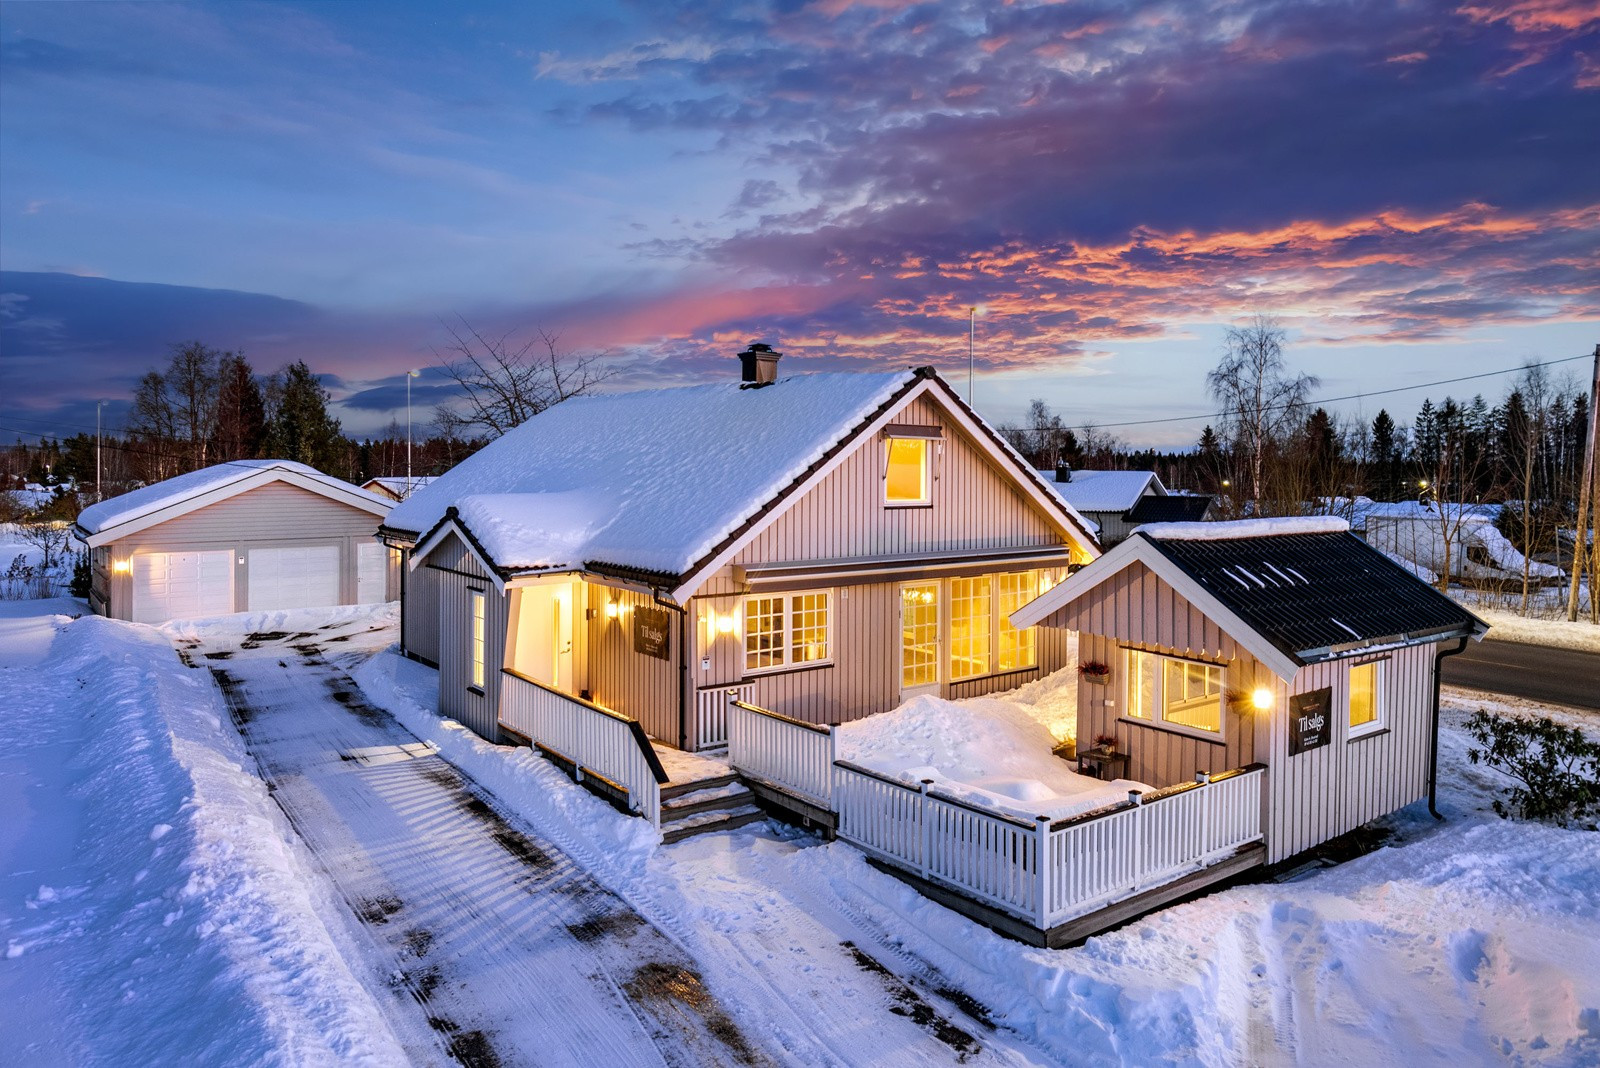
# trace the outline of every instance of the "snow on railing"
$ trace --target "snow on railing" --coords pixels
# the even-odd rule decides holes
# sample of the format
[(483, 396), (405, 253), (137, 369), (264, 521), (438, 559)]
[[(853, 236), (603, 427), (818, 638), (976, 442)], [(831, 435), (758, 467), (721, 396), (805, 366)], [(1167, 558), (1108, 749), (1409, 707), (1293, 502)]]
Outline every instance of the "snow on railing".
[(506, 667), (502, 686), (500, 724), (575, 765), (580, 780), (586, 775), (596, 776), (626, 793), (630, 807), (660, 829), (660, 786), (669, 780), (639, 722), (603, 706), (555, 690)]
[(821, 808), (833, 810), (834, 768), (837, 751), (836, 728), (807, 723), (747, 704), (728, 691), (726, 698), (725, 711), (728, 739), (728, 762), (746, 776), (764, 780)]
[(1055, 822), (1039, 816), (1031, 822), (930, 791), (931, 779), (916, 787), (842, 760), (834, 763), (834, 801), (839, 837), (930, 881), (939, 882), (1046, 929), (1200, 869), (1261, 838), (1262, 767), (1256, 766), (1144, 795), (1136, 800)]
[(731, 686), (714, 686), (701, 688), (696, 691), (697, 747), (703, 750), (728, 744), (727, 708), (730, 698), (748, 703), (755, 689), (751, 684)]

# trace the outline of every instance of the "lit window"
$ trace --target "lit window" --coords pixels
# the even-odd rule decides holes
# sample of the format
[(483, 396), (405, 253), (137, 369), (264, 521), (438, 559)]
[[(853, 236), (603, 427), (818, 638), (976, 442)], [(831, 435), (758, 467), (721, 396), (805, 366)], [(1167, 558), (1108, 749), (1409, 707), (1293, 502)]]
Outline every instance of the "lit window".
[(1128, 716), (1220, 735), (1222, 726), (1223, 666), (1162, 656), (1137, 650), (1128, 650), (1129, 692), (1127, 696)]
[(929, 439), (892, 437), (887, 440), (887, 453), (885, 487), (885, 501), (889, 504), (926, 504), (929, 500), (929, 482), (928, 473)]
[(813, 593), (752, 597), (745, 600), (746, 671), (757, 671), (829, 661), (831, 654), (831, 597), (827, 591)]
[(1002, 672), (1032, 667), (1037, 663), (1036, 628), (1016, 629), (1010, 623), (1011, 614), (1037, 597), (1039, 592), (1039, 573), (1035, 571), (998, 575), (999, 614), (998, 627), (997, 670)]
[(950, 608), (951, 614), (951, 679), (962, 679), (988, 674), (990, 670), (991, 636), (991, 580), (986, 576), (971, 578), (956, 578), (951, 580)]
[(902, 630), (902, 686), (905, 690), (939, 683), (939, 585), (935, 583), (902, 586), (901, 626)]
[(485, 595), (482, 590), (470, 590), (471, 633), (470, 638), (470, 686), (483, 690), (485, 685), (486, 639)]
[(1351, 667), (1349, 673), (1349, 724), (1351, 736), (1358, 736), (1380, 728), (1382, 719), (1380, 712), (1382, 661), (1375, 661)]

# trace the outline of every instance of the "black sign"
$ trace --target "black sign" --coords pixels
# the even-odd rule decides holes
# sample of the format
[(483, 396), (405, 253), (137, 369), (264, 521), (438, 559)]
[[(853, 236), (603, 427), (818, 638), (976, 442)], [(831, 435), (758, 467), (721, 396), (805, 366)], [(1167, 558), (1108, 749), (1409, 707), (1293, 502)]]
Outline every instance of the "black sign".
[(633, 610), (633, 642), (635, 652), (664, 660), (670, 659), (670, 614), (667, 610), (640, 606)]
[(1317, 690), (1291, 695), (1289, 699), (1289, 754), (1295, 755), (1327, 745), (1331, 741), (1332, 723), (1332, 688), (1326, 687)]

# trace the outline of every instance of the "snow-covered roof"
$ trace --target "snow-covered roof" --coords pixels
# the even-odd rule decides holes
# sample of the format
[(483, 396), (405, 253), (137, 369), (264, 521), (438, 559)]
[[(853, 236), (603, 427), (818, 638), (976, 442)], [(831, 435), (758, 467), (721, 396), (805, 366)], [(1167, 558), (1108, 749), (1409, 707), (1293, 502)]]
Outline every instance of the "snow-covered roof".
[[(1439, 521), (1440, 505), (1433, 502), (1423, 503), (1413, 500), (1394, 502), (1380, 502), (1364, 496), (1352, 497), (1323, 498), (1320, 503), (1333, 513), (1346, 516), (1350, 519), (1351, 529), (1359, 533), (1364, 531), (1369, 518), (1400, 520), (1420, 520)], [(1443, 508), (1454, 524), (1458, 516), (1462, 523), (1492, 523), (1497, 519), (1502, 506), (1497, 504), (1467, 503), (1444, 503)]]
[(317, 492), (322, 492), (380, 516), (388, 511), (392, 502), (299, 462), (266, 459), (232, 461), (207, 467), (151, 484), (88, 507), (77, 517), (77, 528), (90, 537), (150, 519), (166, 520), (217, 500), (274, 481), (287, 481)]
[(397, 500), (404, 499), (409, 493), (421, 488), (432, 482), (438, 476), (418, 476), (410, 478), (403, 476), (379, 476), (368, 479), (363, 485), (363, 489), (375, 485), (390, 494)]
[(1153, 471), (1073, 470), (1067, 483), (1056, 481), (1053, 470), (1039, 472), (1065, 501), (1081, 512), (1122, 512), (1132, 508), (1141, 496), (1153, 487), (1153, 492), (1161, 496), (1167, 492)]
[[(572, 398), (542, 413), (485, 447), (393, 509), (385, 527), (424, 538), (439, 528), (451, 507), (493, 565), (510, 571), (605, 566), (673, 576), (685, 575), (849, 436), (932, 373), (903, 371), (886, 373), (819, 373), (788, 376), (760, 389), (743, 389), (738, 381)], [(1080, 518), (1063, 508), (1063, 518), (1081, 525)], [(1048, 493), (1041, 487), (1034, 491), (1048, 505)]]
[(1272, 535), (1342, 533), (1350, 530), (1349, 521), (1335, 516), (1294, 516), (1215, 522), (1158, 523), (1138, 526), (1132, 533), (1145, 535), (1157, 540), (1225, 540)]

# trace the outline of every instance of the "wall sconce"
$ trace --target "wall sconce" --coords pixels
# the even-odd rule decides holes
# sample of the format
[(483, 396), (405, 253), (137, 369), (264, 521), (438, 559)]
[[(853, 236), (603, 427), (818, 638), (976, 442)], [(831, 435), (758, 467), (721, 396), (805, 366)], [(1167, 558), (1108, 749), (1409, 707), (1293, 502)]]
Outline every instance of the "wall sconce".
[(605, 614), (607, 619), (612, 620), (616, 620), (620, 614), (620, 607), (617, 601), (609, 601), (605, 606)]
[(1268, 711), (1274, 706), (1274, 693), (1268, 688), (1257, 688), (1251, 694), (1250, 700), (1252, 707), (1258, 711)]
[(112, 568), (113, 572), (121, 574), (131, 572), (131, 561), (126, 559), (112, 561)]
[(735, 618), (730, 614), (723, 614), (716, 617), (715, 628), (718, 633), (724, 635), (728, 635), (732, 634), (735, 628)]

